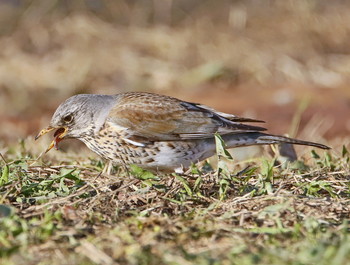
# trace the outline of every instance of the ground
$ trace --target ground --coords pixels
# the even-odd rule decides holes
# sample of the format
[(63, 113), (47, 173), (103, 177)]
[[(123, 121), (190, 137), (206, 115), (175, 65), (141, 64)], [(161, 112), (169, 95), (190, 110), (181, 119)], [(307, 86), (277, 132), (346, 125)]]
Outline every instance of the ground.
[(349, 152), (344, 148), (339, 156), (323, 151), (312, 151), (306, 165), (301, 161), (288, 164), (280, 164), (272, 157), (265, 157), (249, 161), (235, 163), (235, 170), (226, 171), (226, 160), (221, 158), (218, 170), (214, 170), (207, 165), (200, 169), (194, 167), (185, 176), (154, 174), (135, 167), (128, 172), (117, 171), (116, 175), (110, 176), (101, 173), (103, 164), (97, 160), (67, 161), (58, 166), (48, 165), (48, 161), (34, 162), (23, 142), (22, 150), (27, 157), (4, 156), (0, 190), (2, 194), (0, 209), (0, 237), (2, 264), (91, 264), (328, 264), (349, 264), (350, 257), (349, 224)]

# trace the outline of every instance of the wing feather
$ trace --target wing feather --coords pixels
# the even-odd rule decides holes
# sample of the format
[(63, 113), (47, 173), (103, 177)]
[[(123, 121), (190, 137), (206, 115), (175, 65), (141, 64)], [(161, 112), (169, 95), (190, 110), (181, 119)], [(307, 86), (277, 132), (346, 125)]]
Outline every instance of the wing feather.
[(250, 121), (259, 122), (261, 121), (243, 118), (232, 115), (219, 112), (206, 106), (188, 102), (185, 102), (175, 98), (156, 94), (148, 93), (130, 92), (116, 95), (116, 105), (111, 110), (108, 117), (108, 121), (120, 126), (127, 127), (132, 135), (143, 137), (149, 140), (171, 140), (208, 138), (213, 136), (217, 132), (221, 134), (235, 133), (239, 133), (251, 131), (262, 131), (266, 130), (265, 128), (244, 124), (240, 122)]

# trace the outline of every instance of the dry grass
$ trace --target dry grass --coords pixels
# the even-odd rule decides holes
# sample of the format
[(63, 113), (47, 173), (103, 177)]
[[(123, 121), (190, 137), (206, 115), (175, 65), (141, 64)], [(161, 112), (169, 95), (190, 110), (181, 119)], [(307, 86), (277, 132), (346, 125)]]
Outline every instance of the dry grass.
[[(338, 114), (348, 111), (348, 104), (343, 99), (349, 97), (348, 87), (350, 66), (349, 47), (350, 4), (338, 1), (271, 1), (267, 4), (233, 1), (169, 1), (170, 5), (163, 6), (155, 1), (146, 5), (144, 1), (102, 1), (94, 0), (89, 4), (82, 1), (65, 3), (49, 1), (19, 1), (22, 5), (10, 5), (11, 1), (1, 3), (2, 29), (0, 39), (0, 117), (5, 124), (0, 131), (1, 138), (14, 140), (32, 134), (45, 125), (55, 107), (66, 98), (76, 93), (115, 93), (127, 90), (145, 90), (175, 95), (184, 99), (202, 102), (229, 112), (254, 114), (261, 113), (260, 106), (272, 106), (273, 110), (282, 106), (286, 116), (289, 108), (293, 114), (299, 101), (307, 97), (314, 103), (311, 115), (324, 108), (345, 132), (349, 132), (348, 118)], [(273, 118), (268, 110), (265, 118)], [(215, 95), (222, 99), (215, 103)]]
[[(349, 192), (349, 155), (345, 148), (339, 157), (314, 153), (308, 167), (301, 162), (291, 164), (286, 168), (281, 165), (273, 166), (274, 160), (261, 159), (254, 162), (238, 163), (231, 174), (218, 176), (215, 172), (194, 168), (186, 176), (154, 174), (135, 168), (128, 173), (119, 170), (113, 177), (101, 173), (103, 164), (95, 159), (83, 164), (75, 163), (56, 166), (33, 165), (30, 159), (13, 160), (12, 155), (4, 158), (10, 162), (3, 166), (0, 192), (3, 196), (1, 200), (0, 241), (3, 264), (35, 264), (39, 262), (57, 264), (254, 264), (348, 264), (349, 256), (348, 226), (350, 201)], [(4, 177), (6, 166), (9, 173)], [(5, 212), (12, 208), (12, 214)]]

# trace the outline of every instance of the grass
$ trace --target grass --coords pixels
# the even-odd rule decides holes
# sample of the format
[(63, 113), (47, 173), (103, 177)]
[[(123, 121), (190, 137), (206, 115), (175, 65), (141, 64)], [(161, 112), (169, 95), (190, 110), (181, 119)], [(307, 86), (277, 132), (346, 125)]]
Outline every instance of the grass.
[(345, 146), (337, 157), (335, 152), (326, 153), (311, 151), (312, 158), (306, 167), (302, 162), (281, 166), (274, 159), (266, 157), (249, 163), (237, 163), (234, 172), (228, 170), (224, 161), (228, 156), (218, 140), (219, 168), (213, 171), (207, 164), (202, 168), (193, 167), (189, 174), (181, 176), (176, 174), (164, 175), (151, 173), (133, 166), (129, 172), (119, 171), (113, 176), (102, 174), (103, 163), (92, 159), (86, 162), (73, 161), (60, 165), (50, 165), (46, 160), (34, 163), (29, 151), (24, 150), (20, 155), (9, 152), (2, 156), (0, 186), (0, 264), (198, 264), (350, 264), (349, 211), (349, 153)]

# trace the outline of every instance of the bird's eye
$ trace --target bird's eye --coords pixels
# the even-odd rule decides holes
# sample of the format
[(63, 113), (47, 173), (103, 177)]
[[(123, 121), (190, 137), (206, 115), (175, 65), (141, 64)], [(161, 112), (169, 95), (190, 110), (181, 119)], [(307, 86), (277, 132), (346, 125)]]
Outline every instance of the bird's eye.
[(66, 116), (63, 118), (63, 120), (65, 123), (69, 123), (72, 122), (73, 118), (73, 114), (72, 116), (71, 114)]

